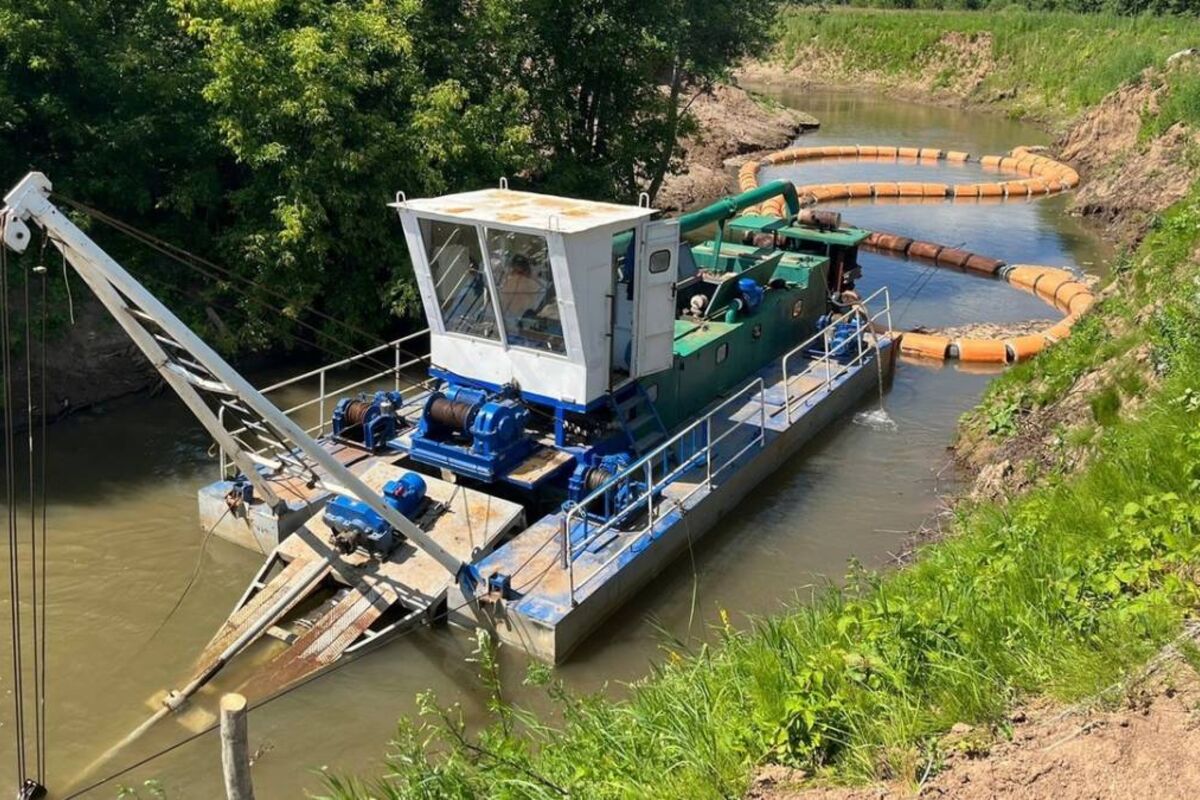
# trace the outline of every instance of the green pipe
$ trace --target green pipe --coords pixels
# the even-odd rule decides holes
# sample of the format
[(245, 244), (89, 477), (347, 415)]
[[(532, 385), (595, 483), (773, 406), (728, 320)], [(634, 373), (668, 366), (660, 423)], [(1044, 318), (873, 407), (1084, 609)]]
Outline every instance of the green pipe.
[(703, 226), (731, 218), (744, 209), (781, 195), (785, 198), (789, 215), (794, 217), (801, 209), (794, 185), (790, 181), (776, 180), (731, 197), (723, 198), (706, 207), (681, 216), (679, 220), (681, 233), (685, 234)]
[[(780, 195), (784, 196), (790, 218), (800, 213), (800, 205), (794, 185), (790, 182), (782, 180), (775, 180), (751, 190), (729, 197), (723, 198), (704, 208), (682, 215), (679, 219), (681, 235), (713, 223), (721, 223), (735, 216), (744, 209), (759, 204)], [(625, 233), (613, 238), (613, 254), (623, 253), (629, 244), (631, 234)], [(719, 226), (717, 245), (718, 254), (724, 230), (723, 224)]]

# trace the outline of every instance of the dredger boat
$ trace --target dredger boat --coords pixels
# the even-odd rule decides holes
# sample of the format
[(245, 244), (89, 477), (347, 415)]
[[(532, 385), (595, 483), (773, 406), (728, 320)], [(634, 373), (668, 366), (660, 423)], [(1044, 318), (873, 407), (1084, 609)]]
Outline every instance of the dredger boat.
[[(467, 627), (483, 626), (535, 657), (556, 664), (815, 434), (879, 390), (891, 374), (895, 351), (886, 289), (849, 303), (858, 247), (868, 232), (841, 225), (838, 216), (802, 211), (791, 183), (773, 182), (676, 219), (661, 219), (649, 205), (616, 205), (496, 188), (423, 199), (396, 198), (397, 234), (406, 238), (429, 329), (258, 391), (56, 208), (46, 176), (32, 172), (5, 197), (3, 239), (8, 248), (22, 252), (39, 226), (212, 435), (220, 452), (221, 478), (199, 490), (200, 523), (218, 535), (266, 555), (264, 564), (200, 658), (188, 684), (165, 698), (164, 708), (174, 709), (249, 645), (267, 636), (284, 642), (241, 690), (252, 697), (272, 694), (365, 647), (381, 644), (412, 626), (439, 619)], [(786, 216), (737, 216), (774, 196), (784, 198)], [(312, 397), (285, 410), (272, 400), (302, 389)], [(358, 368), (349, 384), (330, 389), (331, 375)], [(712, 226), (716, 236), (697, 244), (681, 237)]]

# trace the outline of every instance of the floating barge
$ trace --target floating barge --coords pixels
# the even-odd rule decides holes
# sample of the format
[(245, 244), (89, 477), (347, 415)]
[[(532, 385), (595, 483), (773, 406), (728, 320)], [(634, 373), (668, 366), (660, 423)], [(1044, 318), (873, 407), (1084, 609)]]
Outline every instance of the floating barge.
[[(198, 492), (204, 528), (266, 556), (263, 566), (202, 655), (189, 682), (164, 702), (174, 709), (251, 644), (268, 636), (283, 643), (248, 683), (251, 696), (270, 695), (362, 649), (379, 645), (415, 625), (443, 619), (466, 627), (483, 626), (537, 658), (556, 664), (814, 435), (881, 391), (892, 373), (896, 352), (886, 288), (862, 300), (852, 292), (863, 230), (842, 226), (837, 215), (801, 211), (792, 185), (777, 181), (676, 219), (660, 219), (650, 207), (592, 202), (501, 188), (394, 202), (430, 329), (258, 391), (247, 382), (50, 203), (46, 177), (33, 172), (6, 197), (5, 244), (19, 251), (29, 242), (28, 221), (41, 226), (213, 436), (220, 450), (220, 478)], [(787, 217), (737, 215), (777, 196), (786, 204)], [(714, 237), (692, 244), (682, 238), (713, 226)], [(310, 398), (288, 408), (276, 400), (301, 393)]]

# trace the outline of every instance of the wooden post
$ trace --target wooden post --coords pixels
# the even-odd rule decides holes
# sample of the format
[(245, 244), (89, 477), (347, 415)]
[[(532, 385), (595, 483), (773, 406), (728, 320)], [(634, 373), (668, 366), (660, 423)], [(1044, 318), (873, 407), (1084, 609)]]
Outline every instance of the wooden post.
[(247, 724), (247, 702), (244, 696), (234, 693), (230, 693), (223, 696), (220, 703), (220, 731), (223, 773), (228, 800), (254, 800), (254, 795), (250, 772)]

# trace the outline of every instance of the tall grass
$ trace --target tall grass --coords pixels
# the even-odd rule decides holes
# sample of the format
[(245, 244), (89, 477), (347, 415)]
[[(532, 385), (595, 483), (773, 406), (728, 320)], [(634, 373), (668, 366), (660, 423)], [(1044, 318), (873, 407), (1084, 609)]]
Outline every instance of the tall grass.
[[(1166, 216), (1135, 257), (1146, 277), (1131, 293), (1161, 300), (1140, 341), (1154, 343), (1162, 379), (1138, 418), (1107, 421), (1092, 464), (1079, 474), (1054, 478), (1019, 500), (960, 511), (950, 538), (925, 548), (914, 567), (884, 575), (853, 568), (846, 589), (829, 588), (813, 600), (737, 632), (725, 624), (718, 645), (666, 663), (618, 702), (601, 694), (579, 697), (550, 682), (562, 719), (552, 723), (495, 701), (495, 723), (478, 733), (467, 732), (456, 710), (425, 696), (420, 720), (403, 722), (381, 779), (330, 778), (327, 787), (332, 798), (543, 798), (728, 797), (740, 794), (754, 765), (767, 761), (799, 766), (819, 780), (837, 783), (888, 778), (911, 782), (940, 763), (939, 737), (957, 721), (1004, 728), (1004, 712), (1017, 699), (1036, 692), (1068, 701), (1101, 693), (1169, 640), (1200, 600), (1200, 494), (1200, 394), (1193, 388), (1200, 373), (1200, 321), (1189, 256), (1200, 237), (1200, 192)], [(1098, 328), (1059, 360), (1035, 360), (1047, 374), (1078, 370), (1116, 340)], [(482, 645), (479, 658), (486, 686), (497, 687), (492, 649)]]
[[(1136, 78), (1146, 67), (1163, 65), (1168, 55), (1200, 42), (1200, 20), (1193, 17), (1126, 16), (1029, 11), (1013, 7), (999, 12), (838, 10), (830, 13), (803, 8), (788, 10), (781, 19), (783, 31), (777, 56), (791, 63), (818, 50), (840, 55), (848, 70), (877, 73), (897, 79), (918, 74), (941, 47), (942, 36), (951, 31), (969, 35), (990, 34), (996, 66), (977, 91), (977, 100), (1002, 96), (1012, 112), (1059, 122), (1094, 104), (1124, 82)], [(1185, 104), (1187, 118), (1200, 122), (1200, 103)]]

